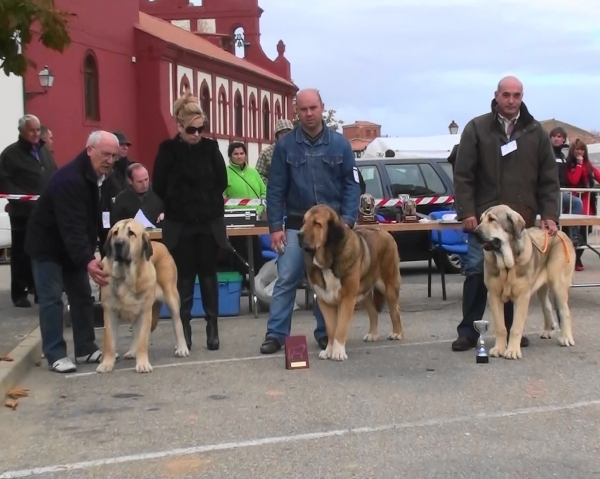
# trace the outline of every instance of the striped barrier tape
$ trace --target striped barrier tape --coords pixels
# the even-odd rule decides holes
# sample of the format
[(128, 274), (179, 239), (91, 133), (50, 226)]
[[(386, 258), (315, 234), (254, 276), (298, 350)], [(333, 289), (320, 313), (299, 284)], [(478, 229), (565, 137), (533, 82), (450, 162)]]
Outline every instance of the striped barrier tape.
[[(422, 197), (414, 198), (415, 203), (418, 205), (448, 204), (454, 202), (454, 196), (434, 196), (430, 197)], [(264, 199), (225, 199), (225, 206), (259, 206), (264, 203)], [(0, 199), (27, 201), (34, 201), (38, 199), (40, 195), (26, 195), (4, 194), (0, 194)], [(384, 198), (375, 200), (377, 208), (386, 207), (400, 206), (404, 203), (402, 199), (391, 199)]]

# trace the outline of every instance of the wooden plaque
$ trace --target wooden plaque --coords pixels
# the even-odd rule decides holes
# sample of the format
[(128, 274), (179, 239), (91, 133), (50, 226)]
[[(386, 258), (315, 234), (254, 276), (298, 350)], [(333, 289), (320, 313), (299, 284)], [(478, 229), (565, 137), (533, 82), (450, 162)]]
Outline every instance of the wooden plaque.
[(309, 364), (308, 349), (306, 336), (300, 335), (295, 336), (286, 337), (284, 342), (285, 354), (285, 359), (286, 369), (309, 369)]

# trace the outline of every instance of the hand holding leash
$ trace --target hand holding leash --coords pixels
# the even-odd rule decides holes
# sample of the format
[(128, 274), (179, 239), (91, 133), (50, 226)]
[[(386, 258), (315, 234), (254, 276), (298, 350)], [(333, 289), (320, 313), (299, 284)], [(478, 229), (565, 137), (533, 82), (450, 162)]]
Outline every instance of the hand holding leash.
[(557, 234), (558, 230), (556, 223), (552, 220), (546, 219), (542, 219), (540, 223), (542, 229), (545, 229), (549, 231), (550, 235), (554, 236), (555, 235)]
[(472, 216), (465, 218), (462, 220), (462, 224), (464, 229), (469, 232), (475, 230), (476, 227), (477, 229), (478, 224), (477, 219), (475, 216)]

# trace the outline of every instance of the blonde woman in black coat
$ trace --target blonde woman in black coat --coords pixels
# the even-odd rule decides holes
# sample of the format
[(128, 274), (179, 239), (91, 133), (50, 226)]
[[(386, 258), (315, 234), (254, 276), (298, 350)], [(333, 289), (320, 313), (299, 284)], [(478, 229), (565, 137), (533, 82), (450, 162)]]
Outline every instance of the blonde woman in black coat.
[(174, 115), (177, 123), (178, 133), (174, 138), (164, 141), (160, 146), (155, 162), (152, 181), (154, 190), (164, 203), (164, 219), (162, 223), (163, 242), (172, 254), (178, 270), (178, 288), (181, 299), (181, 316), (185, 336), (188, 347), (192, 346), (191, 314), (195, 281), (198, 275), (206, 322), (207, 347), (210, 351), (219, 349), (218, 323), (218, 299), (217, 258), (220, 247), (227, 248), (228, 244), (224, 219), (224, 204), (223, 193), (227, 187), (226, 165), (216, 141), (202, 136), (205, 117), (197, 99), (188, 91), (174, 103)]

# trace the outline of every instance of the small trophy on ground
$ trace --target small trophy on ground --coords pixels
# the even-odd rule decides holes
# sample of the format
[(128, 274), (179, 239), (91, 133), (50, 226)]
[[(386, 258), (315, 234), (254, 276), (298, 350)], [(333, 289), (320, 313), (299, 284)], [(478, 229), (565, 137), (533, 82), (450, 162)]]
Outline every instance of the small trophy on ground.
[(359, 209), (359, 213), (358, 224), (376, 224), (378, 223), (377, 219), (375, 215), (375, 199), (370, 193), (366, 193), (360, 196)]
[(487, 330), (490, 321), (484, 320), (477, 320), (473, 322), (474, 327), (479, 335), (477, 347), (476, 362), (478, 364), (485, 364), (489, 363), (489, 357), (485, 347), (485, 343), (483, 337), (483, 335)]
[(402, 201), (403, 217), (403, 222), (419, 222), (419, 219), (417, 215), (416, 208), (416, 202), (412, 199), (411, 199), (409, 195), (403, 194), (399, 196)]

